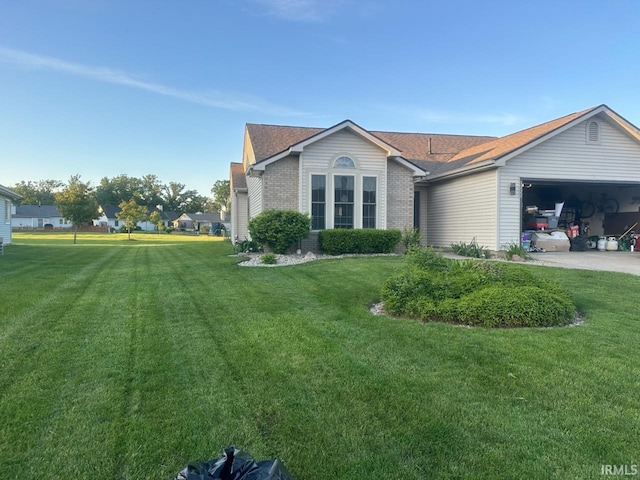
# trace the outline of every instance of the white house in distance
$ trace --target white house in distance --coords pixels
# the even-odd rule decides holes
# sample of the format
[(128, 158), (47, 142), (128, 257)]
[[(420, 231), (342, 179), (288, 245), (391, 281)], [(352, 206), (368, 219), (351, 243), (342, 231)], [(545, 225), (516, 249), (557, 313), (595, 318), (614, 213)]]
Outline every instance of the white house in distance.
[(13, 230), (24, 229), (41, 229), (45, 228), (58, 229), (67, 229), (72, 228), (73, 224), (62, 216), (56, 205), (19, 205), (15, 207), (15, 211), (12, 217), (11, 223)]
[(214, 212), (212, 213), (184, 213), (173, 221), (173, 224), (175, 228), (188, 231), (200, 231), (200, 228), (205, 227), (219, 231), (223, 229), (225, 233), (229, 231), (230, 226), (219, 212)]
[[(93, 221), (94, 226), (108, 227), (110, 231), (117, 231), (124, 225), (124, 221), (118, 218), (116, 214), (122, 210), (119, 206), (109, 205), (101, 205), (99, 208), (99, 217)], [(166, 228), (172, 226), (172, 222), (178, 217), (177, 213), (164, 210), (160, 204), (154, 208), (148, 207), (148, 215), (155, 211), (159, 213), (165, 227)], [(137, 226), (144, 231), (157, 231), (157, 225), (147, 220), (148, 221), (138, 222)]]
[(11, 244), (11, 221), (13, 210), (12, 201), (22, 198), (20, 195), (5, 187), (0, 184), (0, 237), (1, 241), (0, 244)]
[[(241, 240), (248, 236), (247, 221), (266, 209), (291, 209), (311, 214), (312, 233), (305, 248), (313, 248), (319, 230), (334, 228), (420, 229), (422, 244), (447, 248), (453, 243), (474, 241), (494, 251), (521, 240), (524, 231), (530, 228), (530, 205), (548, 212), (561, 202), (564, 207), (558, 219), (559, 228), (577, 224), (594, 235), (620, 235), (637, 221), (640, 226), (640, 129), (604, 104), (563, 116), (502, 137), (371, 131), (347, 120), (328, 128), (318, 128), (246, 124), (242, 163), (231, 164), (231, 192), (234, 239)], [(614, 198), (620, 206), (616, 213), (598, 207), (592, 215), (584, 215), (581, 206), (589, 201), (599, 207), (604, 198)]]

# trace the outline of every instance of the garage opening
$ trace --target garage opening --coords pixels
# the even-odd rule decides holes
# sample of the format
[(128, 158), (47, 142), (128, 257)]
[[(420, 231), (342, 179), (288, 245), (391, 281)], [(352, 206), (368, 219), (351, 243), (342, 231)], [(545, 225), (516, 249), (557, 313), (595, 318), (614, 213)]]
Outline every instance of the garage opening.
[[(563, 232), (569, 239), (565, 249), (582, 250), (582, 243), (588, 248), (597, 248), (597, 240), (615, 237), (621, 248), (629, 249), (635, 242), (635, 234), (640, 232), (640, 183), (605, 183), (524, 179), (521, 184), (523, 241), (537, 231), (552, 235), (556, 232)], [(565, 238), (559, 233), (555, 233), (558, 239)], [(579, 240), (573, 241), (576, 236)]]

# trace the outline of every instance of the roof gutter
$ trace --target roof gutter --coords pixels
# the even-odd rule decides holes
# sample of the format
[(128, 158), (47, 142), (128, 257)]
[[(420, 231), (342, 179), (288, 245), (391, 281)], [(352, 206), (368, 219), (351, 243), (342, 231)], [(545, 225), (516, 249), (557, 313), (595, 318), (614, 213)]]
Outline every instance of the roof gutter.
[(437, 175), (427, 177), (426, 180), (431, 181), (458, 177), (485, 170), (489, 170), (493, 168), (498, 168), (494, 160), (488, 160), (486, 161), (480, 162), (477, 164), (468, 165), (460, 168)]
[(11, 199), (16, 199), (16, 200), (21, 198), (23, 197), (19, 194), (1, 185), (0, 186), (0, 194)]

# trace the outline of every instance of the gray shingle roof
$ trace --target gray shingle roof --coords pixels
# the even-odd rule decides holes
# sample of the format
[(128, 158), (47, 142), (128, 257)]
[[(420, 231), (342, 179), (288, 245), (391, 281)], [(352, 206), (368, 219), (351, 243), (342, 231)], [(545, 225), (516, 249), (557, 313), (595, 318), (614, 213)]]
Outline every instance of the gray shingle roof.
[(242, 163), (238, 163), (232, 162), (230, 167), (231, 179), (231, 185), (233, 189), (247, 189), (246, 177), (244, 172), (244, 168)]
[(13, 218), (43, 218), (62, 217), (56, 205), (17, 205), (16, 208), (16, 212), (13, 216)]

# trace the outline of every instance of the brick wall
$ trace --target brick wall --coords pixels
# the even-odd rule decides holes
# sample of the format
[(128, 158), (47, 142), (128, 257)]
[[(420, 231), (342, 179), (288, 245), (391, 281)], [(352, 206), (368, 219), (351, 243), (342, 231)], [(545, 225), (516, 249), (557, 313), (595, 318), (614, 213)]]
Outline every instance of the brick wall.
[(389, 161), (387, 171), (387, 229), (395, 229), (402, 230), (406, 227), (413, 227), (413, 206), (414, 192), (412, 172), (406, 168), (398, 164), (393, 161)]
[(287, 157), (267, 166), (262, 177), (262, 181), (263, 209), (278, 209), (299, 211), (299, 161), (297, 157)]

